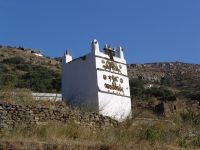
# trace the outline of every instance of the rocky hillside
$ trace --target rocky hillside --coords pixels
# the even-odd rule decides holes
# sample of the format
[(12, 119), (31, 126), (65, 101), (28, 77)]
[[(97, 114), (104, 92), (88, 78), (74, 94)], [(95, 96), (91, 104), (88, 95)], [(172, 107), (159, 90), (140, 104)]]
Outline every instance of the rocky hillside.
[[(132, 86), (136, 85), (134, 80), (138, 80), (140, 84), (141, 81), (144, 86), (144, 88), (156, 88), (163, 87), (169, 89), (174, 93), (176, 93), (175, 96), (183, 97), (189, 99), (196, 100), (200, 102), (200, 64), (193, 64), (178, 62), (171, 62), (167, 63), (158, 63), (138, 64), (134, 64), (128, 65), (128, 71), (131, 82), (133, 79), (134, 83), (130, 82)], [(135, 91), (134, 89), (132, 93), (136, 92)]]
[(59, 62), (54, 59), (51, 58), (44, 55), (43, 55), (41, 51), (32, 49), (28, 49), (21, 47), (16, 47), (4, 46), (0, 46), (0, 62), (5, 62), (6, 59), (15, 58), (15, 57), (19, 57), (23, 58), (25, 62), (28, 62), (34, 65), (41, 65), (47, 67), (51, 67), (51, 69), (56, 69), (54, 70), (59, 71)]
[(130, 77), (135, 78), (139, 76), (145, 80), (153, 82), (158, 81), (160, 82), (162, 78), (166, 77), (167, 75), (175, 78), (180, 77), (187, 76), (200, 79), (200, 64), (191, 64), (179, 62), (170, 62), (168, 63), (156, 63), (138, 64), (132, 64), (128, 66), (129, 70)]
[(200, 64), (191, 64), (179, 62), (171, 62), (167, 63), (158, 63), (138, 64), (134, 64), (128, 65), (128, 70), (130, 78), (140, 78), (150, 83), (164, 84), (166, 85), (179, 87), (188, 88), (195, 88), (200, 89)]

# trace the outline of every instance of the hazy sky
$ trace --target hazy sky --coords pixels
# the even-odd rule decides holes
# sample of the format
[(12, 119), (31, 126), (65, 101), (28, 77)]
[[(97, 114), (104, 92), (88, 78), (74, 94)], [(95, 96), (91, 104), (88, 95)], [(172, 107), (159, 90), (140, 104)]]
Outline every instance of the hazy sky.
[(139, 63), (171, 61), (181, 61), (193, 63), (200, 63), (200, 0), (0, 0), (0, 45), (20, 46), (42, 50), (45, 55), (54, 57), (58, 56), (62, 56), (66, 49), (70, 50), (74, 57), (78, 57), (87, 53), (90, 51), (90, 42), (94, 37), (99, 41), (101, 50), (106, 43), (110, 43), (114, 48), (120, 45), (124, 47), (126, 56), (128, 63)]

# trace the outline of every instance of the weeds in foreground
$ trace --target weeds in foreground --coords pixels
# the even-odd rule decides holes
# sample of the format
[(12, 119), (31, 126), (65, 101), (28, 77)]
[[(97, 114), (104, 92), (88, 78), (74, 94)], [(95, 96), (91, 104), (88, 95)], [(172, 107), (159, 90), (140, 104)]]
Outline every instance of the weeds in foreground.
[[(59, 141), (65, 143), (66, 140), (83, 140), (96, 142), (103, 143), (107, 145), (126, 145), (130, 143), (146, 142), (152, 144), (159, 143), (163, 144), (172, 145), (189, 148), (200, 148), (200, 118), (199, 114), (195, 114), (189, 111), (181, 114), (181, 116), (174, 116), (171, 121), (167, 122), (160, 120), (155, 121), (151, 120), (143, 120), (138, 121), (135, 119), (130, 119), (122, 123), (120, 123), (118, 127), (107, 128), (103, 130), (98, 130), (84, 126), (84, 124), (78, 124), (70, 122), (66, 124), (55, 122), (51, 122), (41, 125), (34, 126), (30, 128), (23, 126), (19, 126), (11, 130), (7, 129), (1, 130), (0, 135), (0, 139), (17, 140), (25, 141), (23, 140), (45, 141), (50, 142), (55, 141)], [(42, 101), (36, 101), (31, 99), (29, 91), (26, 90), (14, 91), (15, 95), (12, 94), (8, 88), (8, 92), (0, 92), (0, 100), (3, 101), (19, 105), (32, 105), (50, 107), (58, 107), (58, 105), (50, 102)], [(153, 114), (148, 111), (143, 111), (142, 115), (151, 117)]]
[(177, 143), (179, 146), (187, 148), (192, 146), (194, 148), (199, 148), (200, 146), (200, 136), (199, 135), (195, 136), (196, 135), (191, 136), (185, 135), (187, 136), (183, 136), (177, 139)]
[(46, 124), (40, 125), (30, 128), (20, 126), (12, 130), (4, 129), (0, 134), (1, 139), (14, 140), (18, 139), (22, 141), (26, 140), (37, 141), (44, 141), (48, 142), (57, 141), (64, 143), (68, 140), (76, 140), (81, 141), (83, 140), (98, 143), (102, 143), (108, 145), (126, 145), (132, 143), (145, 142), (145, 141), (149, 143), (154, 145), (156, 143), (179, 146), (187, 148), (191, 147), (192, 148), (200, 148), (200, 135), (189, 135), (189, 133), (183, 131), (178, 127), (165, 122), (154, 123), (135, 126), (131, 125), (130, 121), (129, 119), (128, 123), (122, 123), (117, 127), (107, 128), (103, 130), (97, 130), (94, 128), (90, 128), (79, 124), (73, 123), (67, 123), (67, 124), (51, 122)]
[(151, 142), (153, 142), (157, 140), (160, 140), (162, 137), (162, 135), (160, 131), (154, 128), (149, 128), (145, 130), (143, 134), (144, 138), (145, 139)]
[(181, 115), (182, 120), (185, 122), (190, 124), (194, 126), (200, 126), (200, 114), (195, 114), (194, 112), (190, 111), (183, 113)]

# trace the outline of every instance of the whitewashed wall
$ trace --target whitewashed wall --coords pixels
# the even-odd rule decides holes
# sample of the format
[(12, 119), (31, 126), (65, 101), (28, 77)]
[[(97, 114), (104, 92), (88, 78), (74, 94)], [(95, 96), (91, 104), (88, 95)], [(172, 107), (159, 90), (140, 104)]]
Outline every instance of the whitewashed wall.
[(98, 111), (98, 95), (97, 91), (98, 91), (95, 65), (95, 61), (94, 57), (92, 53), (89, 54), (81, 58), (75, 60), (68, 63), (63, 63), (62, 66), (62, 93), (64, 101), (66, 101), (76, 106), (83, 106), (88, 109), (94, 111)]
[(67, 101), (73, 105), (80, 106), (88, 110), (97, 111), (103, 115), (111, 117), (117, 120), (122, 121), (127, 118), (131, 116), (131, 104), (130, 93), (129, 80), (127, 74), (127, 70), (126, 61), (124, 58), (122, 48), (120, 50), (117, 54), (120, 57), (113, 57), (114, 60), (110, 60), (110, 57), (102, 52), (99, 51), (99, 45), (97, 40), (93, 40), (91, 47), (92, 48), (90, 53), (83, 57), (73, 60), (72, 59), (71, 55), (67, 54), (63, 57), (62, 68), (62, 92), (63, 100)]
[(62, 101), (62, 94), (52, 93), (32, 93), (32, 95), (33, 99), (40, 100), (45, 100), (58, 101)]
[(131, 117), (131, 101), (129, 97), (124, 97), (116, 95), (106, 93), (98, 92), (99, 104), (99, 111), (102, 115), (109, 116), (119, 121), (122, 121), (126, 119)]
[[(131, 117), (131, 104), (130, 93), (129, 80), (127, 74), (127, 69), (126, 62), (124, 59), (120, 59), (116, 57), (114, 57), (114, 62), (109, 60), (105, 55), (106, 54), (96, 55), (97, 80), (99, 91), (98, 91), (99, 111), (100, 113), (107, 116), (110, 116), (115, 119), (121, 121), (129, 117)], [(122, 91), (105, 88), (105, 84), (112, 86), (113, 82), (112, 76), (114, 78), (115, 78), (114, 84), (118, 87), (120, 87), (124, 90)], [(105, 65), (109, 65), (109, 63), (111, 63), (115, 65), (118, 69), (115, 70), (111, 69), (105, 68)]]

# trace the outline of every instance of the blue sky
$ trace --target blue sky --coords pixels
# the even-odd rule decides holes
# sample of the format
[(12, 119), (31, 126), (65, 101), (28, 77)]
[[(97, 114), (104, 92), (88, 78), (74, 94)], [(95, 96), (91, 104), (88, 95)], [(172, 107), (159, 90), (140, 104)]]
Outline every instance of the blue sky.
[(0, 45), (20, 46), (42, 50), (45, 55), (53, 57), (62, 56), (66, 49), (70, 50), (74, 57), (78, 57), (87, 53), (90, 51), (90, 41), (95, 38), (99, 41), (101, 50), (106, 43), (110, 43), (114, 48), (120, 45), (124, 47), (126, 56), (128, 63), (140, 63), (157, 62), (182, 61), (192, 63), (200, 63), (200, 0), (0, 0)]

